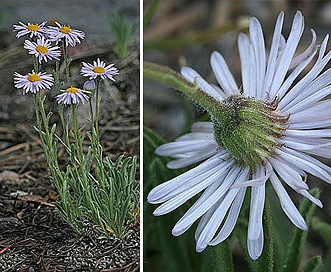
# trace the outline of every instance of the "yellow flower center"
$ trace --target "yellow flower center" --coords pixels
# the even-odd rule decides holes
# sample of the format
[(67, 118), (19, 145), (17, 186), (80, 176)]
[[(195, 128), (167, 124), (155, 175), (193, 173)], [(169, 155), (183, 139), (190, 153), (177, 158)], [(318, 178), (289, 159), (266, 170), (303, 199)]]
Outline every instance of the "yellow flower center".
[(102, 67), (97, 67), (99, 66), (93, 68), (93, 72), (100, 74), (101, 74), (105, 73), (105, 69)]
[(40, 81), (40, 76), (39, 75), (34, 73), (35, 74), (31, 74), (28, 76), (28, 80), (31, 82), (35, 82)]
[(36, 48), (37, 52), (39, 52), (41, 54), (47, 54), (48, 52), (48, 48), (44, 46), (40, 45), (39, 44)]
[(76, 93), (80, 90), (79, 89), (71, 86), (71, 87), (66, 89), (66, 92), (71, 93)]
[(65, 34), (68, 34), (72, 31), (69, 25), (65, 26), (67, 25), (62, 26), (59, 30), (61, 32)]
[(29, 31), (33, 31), (34, 32), (39, 30), (39, 28), (38, 24), (29, 24), (27, 27), (27, 28)]

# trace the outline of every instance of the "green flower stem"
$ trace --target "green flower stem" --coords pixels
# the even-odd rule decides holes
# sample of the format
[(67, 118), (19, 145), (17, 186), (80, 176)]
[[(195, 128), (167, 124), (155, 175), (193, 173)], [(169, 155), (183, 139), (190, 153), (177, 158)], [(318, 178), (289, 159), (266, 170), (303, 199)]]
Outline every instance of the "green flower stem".
[(188, 81), (182, 76), (178, 73), (171, 69), (165, 66), (149, 62), (144, 62), (144, 66), (143, 69), (145, 77), (164, 83), (180, 91), (187, 96), (193, 100), (198, 103), (213, 117), (218, 120), (225, 120), (229, 118), (227, 118), (228, 112), (225, 105), (219, 101), (209, 95), (199, 88), (199, 86)]
[(34, 97), (34, 106), (36, 118), (37, 128), (39, 135), (40, 140), (42, 145), (42, 147), (47, 158), (50, 156), (48, 156), (48, 152), (44, 138), (42, 132), (42, 124), (40, 114), (38, 109), (39, 109), (38, 103), (37, 94), (34, 94), (33, 99)]
[[(90, 116), (90, 122), (92, 131), (93, 132), (94, 128), (94, 121), (95, 123), (94, 118), (95, 120), (94, 115), (93, 106), (92, 102), (92, 98), (89, 99)], [(92, 137), (94, 143), (94, 132), (93, 134), (92, 132), (92, 136)]]
[(78, 125), (77, 114), (77, 105), (75, 104), (71, 106), (72, 112), (72, 120), (73, 124), (74, 134), (77, 156), (79, 163), (82, 164), (84, 159), (84, 156), (82, 144), (82, 140), (80, 130)]
[(68, 59), (67, 52), (67, 47), (64, 42), (62, 42), (63, 54), (65, 65), (65, 73), (68, 87), (69, 86), (71, 86), (70, 67), (69, 67), (70, 65), (70, 60)]
[[(63, 182), (63, 176), (60, 170), (58, 163), (56, 150), (53, 142), (52, 137), (49, 131), (48, 123), (42, 99), (39, 92), (34, 95), (34, 102), (35, 112), (37, 124), (37, 128), (42, 146), (53, 178), (56, 186), (60, 195), (61, 195), (61, 189)], [(45, 131), (43, 133), (43, 126)]]
[(34, 72), (37, 73), (39, 72), (39, 67), (40, 69), (39, 64), (37, 58), (34, 56), (32, 57), (33, 59)]
[(99, 106), (100, 100), (99, 102), (100, 81), (99, 77), (96, 81), (96, 85), (95, 94), (96, 95), (95, 102), (95, 108), (94, 106), (95, 112), (93, 109), (92, 99), (89, 100), (90, 112), (90, 121), (92, 129), (91, 134), (91, 139), (92, 143), (91, 143), (95, 160), (96, 165), (95, 174), (96, 172), (96, 177), (103, 189), (105, 189), (105, 171), (103, 163), (102, 154), (102, 149), (99, 140), (99, 131), (98, 127), (99, 117), (98, 111), (99, 113)]
[(45, 135), (46, 143), (49, 149), (49, 153), (51, 156), (51, 160), (54, 164), (54, 169), (58, 177), (62, 180), (63, 180), (63, 177), (58, 164), (57, 153), (55, 148), (54, 147), (52, 137), (49, 130), (49, 120), (46, 114), (44, 106), (44, 103), (41, 97), (40, 92), (38, 92), (37, 95), (38, 100), (43, 124), (45, 132)]
[(92, 99), (89, 99), (90, 115), (90, 121), (92, 129), (92, 144), (94, 143), (98, 143), (99, 141), (99, 131), (98, 127), (99, 117), (98, 111), (99, 113), (99, 95), (100, 83), (100, 79), (95, 80), (97, 81), (96, 87), (93, 93), (94, 94), (96, 95), (94, 109), (96, 110), (93, 110), (93, 106)]
[(99, 117), (99, 96), (100, 82), (101, 82), (99, 78), (96, 81), (96, 90), (95, 107), (95, 131), (97, 138), (96, 140), (99, 141), (99, 131), (98, 127)]
[[(68, 127), (68, 123), (69, 122), (65, 121), (64, 114), (64, 104), (60, 103), (58, 105), (58, 112), (63, 131), (63, 137), (64, 141), (61, 141), (62, 143), (64, 142), (64, 145), (68, 152), (70, 153), (70, 145)], [(59, 73), (60, 62), (58, 61), (56, 61), (56, 65), (55, 72), (53, 69), (53, 73), (55, 81), (55, 85), (56, 93), (59, 94), (60, 94), (61, 85), (60, 80), (60, 71)]]
[(73, 131), (75, 142), (75, 147), (77, 155), (75, 159), (77, 158), (78, 162), (78, 166), (77, 167), (77, 162), (72, 162), (77, 176), (82, 178), (82, 182), (81, 184), (83, 188), (83, 192), (86, 193), (86, 203), (90, 208), (92, 212), (93, 216), (94, 215), (98, 214), (98, 210), (96, 208), (94, 204), (93, 198), (91, 194), (91, 190), (88, 176), (89, 172), (86, 168), (86, 160), (83, 151), (83, 146), (81, 134), (78, 124), (77, 115), (77, 105), (75, 104), (71, 106), (72, 112)]

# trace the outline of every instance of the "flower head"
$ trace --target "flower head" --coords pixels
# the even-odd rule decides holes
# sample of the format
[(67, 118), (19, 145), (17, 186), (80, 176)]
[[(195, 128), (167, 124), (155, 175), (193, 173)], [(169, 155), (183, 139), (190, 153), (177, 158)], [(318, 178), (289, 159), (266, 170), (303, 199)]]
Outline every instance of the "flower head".
[(99, 77), (102, 79), (106, 79), (107, 78), (113, 81), (116, 81), (113, 77), (114, 75), (118, 75), (118, 69), (112, 64), (106, 66), (105, 62), (100, 60), (98, 57), (97, 60), (93, 62), (93, 65), (88, 63), (83, 62), (83, 66), (81, 70), (81, 74), (84, 76), (89, 77), (90, 80)]
[(44, 36), (46, 28), (45, 26), (47, 22), (48, 21), (44, 21), (40, 24), (36, 23), (34, 24), (28, 23), (27, 25), (21, 22), (18, 23), (21, 25), (13, 25), (14, 29), (14, 31), (17, 31), (16, 37), (19, 38), (25, 35), (27, 35), (31, 38), (34, 36), (40, 38), (43, 36)]
[(62, 25), (58, 22), (55, 22), (56, 26), (49, 26), (48, 29), (47, 33), (52, 41), (56, 41), (57, 43), (64, 38), (66, 46), (70, 45), (71, 46), (75, 46), (76, 44), (81, 42), (81, 40), (85, 38), (85, 33), (82, 31), (71, 28), (70, 25)]
[(39, 63), (41, 63), (43, 59), (45, 61), (54, 59), (59, 60), (61, 53), (58, 46), (52, 46), (51, 42), (43, 37), (37, 38), (37, 42), (32, 42), (28, 40), (25, 40), (24, 44), (24, 48), (28, 50), (30, 55), (36, 55), (34, 56), (38, 58)]
[[(247, 241), (248, 251), (252, 259), (257, 259), (262, 253), (264, 238), (262, 220), (265, 198), (265, 189), (268, 183), (272, 186), (278, 197), (284, 212), (294, 225), (303, 230), (307, 229), (305, 221), (287, 193), (287, 188), (291, 188), (320, 207), (322, 203), (307, 192), (309, 188), (306, 182), (306, 172), (330, 183), (331, 181), (331, 168), (310, 155), (330, 158), (331, 150), (330, 140), (331, 136), (331, 99), (326, 97), (331, 94), (331, 69), (322, 72), (331, 58), (331, 51), (326, 54), (328, 35), (320, 46), (316, 45), (316, 35), (312, 30), (312, 42), (304, 52), (294, 57), (304, 29), (304, 18), (298, 10), (294, 18), (291, 31), (286, 41), (281, 33), (284, 17), (283, 12), (278, 16), (268, 59), (266, 55), (262, 27), (256, 18), (250, 19), (249, 37), (242, 33), (238, 36), (238, 43), (242, 76), (241, 89), (237, 84), (221, 54), (215, 51), (211, 56), (211, 65), (219, 86), (209, 84), (192, 68), (182, 67), (181, 73), (189, 81), (197, 84), (204, 93), (220, 106), (209, 111), (213, 122), (200, 122), (193, 125), (191, 133), (182, 136), (172, 143), (168, 143), (157, 148), (156, 153), (161, 156), (170, 156), (176, 159), (166, 165), (170, 168), (182, 168), (201, 161), (198, 166), (177, 177), (162, 184), (153, 189), (148, 196), (148, 202), (155, 204), (163, 204), (155, 210), (154, 215), (163, 215), (175, 209), (194, 196), (202, 192), (199, 198), (175, 225), (173, 235), (181, 235), (197, 220), (201, 218), (196, 231), (196, 249), (199, 253), (209, 245), (215, 245), (225, 240), (231, 233), (234, 228), (242, 206), (247, 187), (251, 186), (251, 197)], [(311, 68), (306, 74), (302, 76), (302, 70)]]
[(64, 90), (60, 90), (62, 93), (56, 96), (56, 99), (58, 103), (62, 103), (66, 105), (70, 105), (79, 103), (79, 99), (84, 105), (89, 98), (89, 96), (87, 94), (91, 93), (89, 92), (72, 86)]
[(54, 82), (54, 78), (49, 74), (38, 72), (40, 73), (35, 73), (33, 70), (32, 72), (27, 74), (28, 75), (22, 75), (16, 72), (14, 74), (14, 84), (16, 88), (23, 88), (24, 93), (29, 93), (27, 92), (35, 93), (43, 89), (49, 89), (53, 86)]

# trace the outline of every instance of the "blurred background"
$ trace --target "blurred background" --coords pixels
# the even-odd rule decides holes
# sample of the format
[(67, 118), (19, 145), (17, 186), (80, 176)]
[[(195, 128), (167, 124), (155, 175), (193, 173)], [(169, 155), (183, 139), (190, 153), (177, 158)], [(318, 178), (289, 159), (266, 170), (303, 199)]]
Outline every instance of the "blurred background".
[[(216, 83), (209, 61), (211, 53), (216, 50), (222, 54), (235, 77), (240, 83), (240, 63), (237, 45), (237, 37), (239, 32), (246, 32), (250, 16), (256, 16), (262, 25), (265, 37), (266, 49), (270, 48), (274, 25), (280, 11), (285, 11), (285, 19), (282, 33), (287, 37), (295, 12), (300, 9), (305, 18), (305, 30), (298, 48), (298, 52), (304, 51), (311, 41), (311, 28), (315, 30), (318, 42), (322, 41), (326, 34), (330, 34), (331, 18), (331, 2), (302, 0), (295, 1), (279, 0), (262, 1), (258, 0), (235, 1), (227, 0), (218, 1), (214, 0), (205, 1), (193, 0), (169, 0), (159, 2), (156, 7), (155, 1), (144, 1), (144, 60), (154, 62), (165, 65), (179, 72), (181, 66), (186, 65), (196, 70), (209, 82)], [(166, 163), (165, 159), (157, 158), (151, 150), (164, 141), (170, 141), (189, 130), (192, 123), (198, 120), (209, 120), (205, 112), (186, 99), (178, 92), (154, 81), (144, 80), (143, 91), (143, 118), (145, 127), (152, 131), (146, 131), (144, 138), (144, 159), (152, 166), (144, 168), (144, 199), (153, 187), (178, 174), (178, 171), (169, 171), (160, 165)], [(190, 267), (191, 271), (208, 271), (209, 248), (199, 254), (195, 253), (194, 231), (190, 230), (179, 238), (172, 237), (171, 232), (174, 225), (180, 217), (188, 208), (189, 204), (165, 216), (154, 218), (151, 213), (157, 207), (144, 202), (144, 256), (146, 271), (184, 271), (178, 262), (184, 263)], [(316, 217), (331, 224), (331, 186), (312, 177), (308, 177), (308, 183), (311, 188), (317, 187), (321, 189), (321, 199), (324, 205), (323, 209), (316, 208)], [(308, 236), (308, 243), (304, 252), (305, 259), (320, 253), (327, 259), (329, 249), (325, 241), (315, 230), (310, 230)], [(276, 227), (284, 234), (289, 233), (293, 228), (290, 222), (283, 214), (279, 207), (278, 199), (273, 198), (274, 205), (273, 214)], [(250, 271), (244, 260), (243, 254), (236, 243), (233, 243), (236, 266), (236, 271)], [(298, 206), (302, 198), (288, 190)], [(287, 242), (288, 236), (284, 235), (280, 244), (284, 246)], [(152, 139), (151, 132), (155, 133), (161, 137)], [(151, 6), (153, 10), (155, 4), (155, 10), (151, 12)], [(176, 263), (172, 267), (169, 263)], [(331, 48), (329, 43), (327, 51)], [(190, 228), (195, 230), (195, 225)], [(163, 176), (158, 175), (162, 172)]]

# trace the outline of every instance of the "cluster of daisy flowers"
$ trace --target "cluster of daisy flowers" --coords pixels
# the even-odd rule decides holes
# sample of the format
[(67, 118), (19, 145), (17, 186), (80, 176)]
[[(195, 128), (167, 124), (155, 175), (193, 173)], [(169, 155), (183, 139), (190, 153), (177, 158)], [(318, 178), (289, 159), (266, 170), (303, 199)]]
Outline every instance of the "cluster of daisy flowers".
[(39, 38), (44, 37), (48, 39), (57, 43), (64, 40), (67, 47), (68, 46), (76, 46), (77, 43), (81, 43), (81, 40), (85, 38), (85, 32), (71, 28), (70, 25), (63, 25), (58, 22), (55, 22), (56, 26), (46, 26), (47, 22), (48, 21), (44, 21), (40, 24), (36, 23), (32, 24), (32, 23), (25, 24), (19, 21), (19, 25), (14, 25), (14, 31), (17, 32), (16, 37), (19, 38), (26, 35), (30, 38), (36, 37)]
[(328, 34), (319, 46), (316, 42), (316, 33), (312, 30), (312, 42), (303, 53), (295, 54), (304, 30), (304, 18), (299, 10), (295, 15), (290, 33), (286, 39), (281, 33), (285, 14), (281, 12), (276, 21), (269, 57), (266, 53), (262, 27), (256, 18), (250, 18), (249, 35), (241, 33), (238, 37), (238, 43), (242, 76), (241, 87), (238, 86), (224, 59), (220, 53), (214, 51), (210, 60), (212, 69), (219, 85), (208, 84), (194, 69), (182, 67), (181, 74), (189, 81), (198, 85), (208, 98), (219, 104), (219, 108), (211, 109), (210, 113), (213, 122), (199, 122), (194, 124), (191, 133), (183, 135), (174, 142), (165, 144), (156, 149), (156, 154), (175, 158), (167, 166), (173, 169), (183, 168), (193, 164), (200, 163), (190, 170), (154, 188), (148, 195), (148, 201), (153, 204), (161, 204), (154, 212), (155, 216), (167, 214), (195, 196), (200, 196), (175, 225), (171, 233), (176, 236), (183, 234), (199, 219), (195, 235), (197, 252), (201, 252), (208, 246), (214, 246), (222, 242), (230, 236), (237, 222), (247, 189), (250, 186), (250, 208), (247, 241), (248, 253), (255, 261), (262, 253), (264, 241), (263, 216), (267, 184), (271, 185), (278, 196), (283, 211), (295, 226), (303, 230), (308, 230), (305, 221), (288, 194), (287, 189), (291, 189), (305, 197), (318, 206), (322, 207), (321, 201), (310, 194), (307, 182), (307, 173), (317, 177), (326, 182), (331, 184), (331, 168), (311, 155), (315, 155), (326, 158), (331, 158), (331, 101), (328, 97), (331, 93), (331, 68), (325, 69), (331, 58), (331, 51), (327, 52)]
[[(41, 67), (42, 62), (52, 61), (53, 60), (60, 61), (61, 53), (61, 47), (57, 46), (61, 43), (63, 47), (74, 46), (80, 43), (85, 37), (85, 32), (72, 28), (68, 25), (62, 25), (58, 22), (54, 22), (56, 26), (46, 26), (47, 22), (43, 21), (42, 23), (29, 23), (25, 24), (19, 21), (19, 25), (14, 25), (14, 31), (17, 32), (16, 37), (19, 38), (25, 36), (31, 38), (24, 41), (24, 48), (38, 61), (39, 65), (35, 66), (34, 70), (26, 75), (22, 75), (17, 72), (14, 75), (14, 84), (16, 88), (22, 88), (24, 94), (30, 92), (35, 94), (41, 90), (51, 89), (54, 83), (53, 75), (38, 71), (37, 67)], [(83, 66), (81, 70), (82, 75), (89, 78), (85, 85), (89, 86), (89, 90), (95, 89), (95, 84), (94, 80), (99, 79), (108, 79), (115, 81), (114, 76), (118, 74), (118, 69), (112, 64), (108, 65), (103, 61), (98, 58), (93, 64), (83, 62)], [(68, 88), (60, 90), (60, 92), (56, 97), (57, 102), (67, 105), (76, 104), (80, 102), (85, 103), (89, 98), (90, 92), (86, 90), (72, 86), (69, 86)]]

